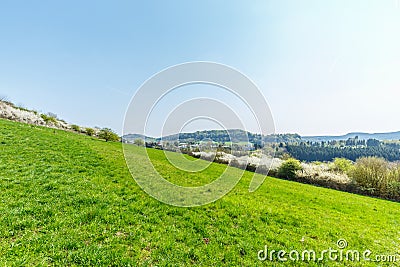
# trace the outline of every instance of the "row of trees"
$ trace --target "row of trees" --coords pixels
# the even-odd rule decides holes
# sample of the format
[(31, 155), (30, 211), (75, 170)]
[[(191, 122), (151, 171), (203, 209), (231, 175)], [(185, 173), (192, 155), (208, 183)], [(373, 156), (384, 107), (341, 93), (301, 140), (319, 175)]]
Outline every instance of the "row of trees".
[(253, 133), (238, 129), (230, 129), (228, 130), (211, 130), (199, 131), (191, 133), (181, 133), (164, 137), (162, 139), (165, 141), (174, 141), (179, 140), (179, 142), (199, 142), (205, 139), (209, 139), (215, 142), (222, 143), (226, 143), (231, 142), (235, 143), (244, 142), (249, 142), (254, 144), (260, 147), (265, 143), (294, 142), (301, 142), (301, 136), (297, 134), (275, 134), (266, 136), (260, 135), (262, 134)]
[(95, 136), (101, 139), (104, 139), (107, 143), (108, 141), (115, 142), (116, 142), (120, 140), (120, 138), (112, 129), (108, 128), (104, 128), (100, 130), (97, 132), (92, 128), (81, 128), (80, 126), (76, 125), (71, 125), (71, 129), (74, 131), (79, 133), (83, 133), (89, 136)]
[[(83, 133), (89, 136), (96, 136), (101, 139), (103, 139), (108, 142), (109, 141), (119, 141), (120, 137), (110, 128), (104, 128), (100, 130), (96, 131), (92, 128), (81, 128), (80, 126), (73, 124), (75, 125), (71, 125), (71, 130), (79, 133)], [(50, 112), (46, 114), (39, 114), (39, 112), (25, 108), (20, 105), (16, 105), (12, 102), (8, 101), (6, 96), (0, 95), (0, 102), (3, 102), (12, 107), (17, 109), (22, 110), (33, 113), (40, 116), (47, 125), (59, 126), (61, 122), (67, 123), (63, 120), (58, 118), (57, 114)]]
[(353, 147), (338, 147), (322, 146), (318, 147), (312, 146), (294, 145), (290, 145), (290, 144), (285, 147), (288, 153), (295, 158), (300, 160), (309, 162), (314, 161), (331, 161), (335, 158), (345, 158), (350, 160), (355, 161), (359, 158), (364, 157), (371, 157), (373, 156), (383, 158), (389, 161), (396, 161), (400, 160), (400, 151), (398, 147), (384, 145), (374, 146), (361, 147), (357, 148)]
[(353, 138), (350, 138), (346, 140), (341, 140), (321, 141), (317, 142), (313, 141), (304, 141), (284, 142), (280, 142), (280, 147), (284, 146), (285, 143), (294, 145), (293, 144), (302, 146), (323, 147), (365, 147), (380, 146), (381, 144), (382, 143), (378, 140), (374, 139), (363, 140), (365, 139), (359, 140), (358, 137)]

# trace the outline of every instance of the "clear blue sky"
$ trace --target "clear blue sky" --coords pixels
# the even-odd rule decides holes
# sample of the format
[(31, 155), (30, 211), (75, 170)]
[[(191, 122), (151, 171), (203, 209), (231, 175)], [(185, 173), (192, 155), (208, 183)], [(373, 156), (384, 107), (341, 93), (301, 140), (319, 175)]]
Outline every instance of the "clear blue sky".
[(121, 133), (124, 112), (133, 93), (150, 76), (171, 65), (194, 60), (220, 62), (241, 70), (258, 84), (270, 103), (278, 132), (295, 132), (305, 135), (340, 134), (352, 131), (378, 132), (400, 130), (399, 120), (400, 110), (400, 4), (398, 0), (352, 1), (331, 0), (326, 1), (173, 1), (18, 1), (0, 1), (0, 93), (16, 103), (45, 112), (54, 112), (69, 122), (89, 126), (108, 126)]

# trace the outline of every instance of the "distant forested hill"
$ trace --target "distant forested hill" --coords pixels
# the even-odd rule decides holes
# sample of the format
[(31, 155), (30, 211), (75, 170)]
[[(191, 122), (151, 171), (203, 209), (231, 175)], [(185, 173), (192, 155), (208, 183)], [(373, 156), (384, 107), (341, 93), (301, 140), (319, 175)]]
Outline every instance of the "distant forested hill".
[[(215, 142), (222, 143), (232, 142), (235, 143), (249, 142), (255, 144), (263, 142), (297, 142), (301, 141), (300, 135), (296, 134), (276, 134), (272, 135), (264, 136), (260, 134), (252, 133), (243, 130), (237, 129), (231, 129), (226, 131), (224, 130), (210, 130), (200, 131), (189, 133), (183, 133), (166, 136), (162, 138), (163, 141), (195, 142), (198, 142), (206, 140), (211, 140)], [(132, 141), (136, 139), (152, 139), (139, 134), (130, 134), (122, 136), (124, 139)], [(161, 138), (156, 138), (160, 142)]]
[(363, 133), (359, 132), (351, 133), (345, 135), (339, 136), (302, 136), (302, 140), (316, 142), (337, 140), (346, 140), (350, 138), (354, 138), (358, 135), (358, 139), (362, 140), (375, 139), (382, 141), (387, 140), (400, 140), (400, 130), (399, 132), (381, 133), (372, 133), (374, 134), (367, 133)]
[[(375, 133), (373, 134), (357, 132), (339, 136), (301, 136), (297, 134), (276, 134), (265, 136), (258, 134), (252, 133), (237, 129), (233, 129), (229, 130), (207, 130), (188, 133), (183, 133), (166, 136), (162, 138), (163, 140), (168, 141), (193, 142), (199, 142), (206, 139), (211, 139), (212, 141), (221, 143), (228, 142), (232, 142), (236, 143), (241, 142), (246, 142), (247, 140), (252, 143), (258, 143), (262, 141), (273, 143), (289, 143), (305, 141), (305, 142), (309, 141), (313, 142), (346, 140), (350, 138), (354, 138), (358, 136), (358, 140), (363, 140), (374, 139), (382, 141), (387, 140), (400, 140), (400, 132), (382, 133)], [(159, 138), (154, 138), (148, 137), (138, 134), (129, 134), (122, 137), (126, 140), (142, 139), (153, 140), (162, 140)]]

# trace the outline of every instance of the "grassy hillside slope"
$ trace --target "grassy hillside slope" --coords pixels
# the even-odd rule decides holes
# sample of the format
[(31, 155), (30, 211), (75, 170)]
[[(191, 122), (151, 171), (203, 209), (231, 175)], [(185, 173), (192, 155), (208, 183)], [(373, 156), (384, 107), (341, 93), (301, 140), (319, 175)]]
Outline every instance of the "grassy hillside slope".
[[(336, 247), (337, 240), (343, 238), (347, 240), (350, 249), (370, 250), (375, 254), (392, 254), (400, 252), (400, 204), (272, 178), (268, 178), (258, 191), (249, 194), (248, 187), (252, 173), (246, 173), (241, 181), (228, 195), (214, 203), (198, 208), (179, 208), (166, 205), (151, 198), (140, 189), (130, 175), (126, 166), (120, 143), (109, 143), (82, 135), (30, 125), (0, 120), (0, 265), (133, 265), (157, 266), (194, 264), (207, 266), (272, 265), (257, 259), (257, 252), (267, 246), (274, 250), (311, 249), (318, 251)], [(220, 173), (227, 166), (214, 164), (201, 173), (189, 175), (172, 168), (164, 157), (161, 150), (148, 150), (155, 165), (173, 180), (183, 184), (196, 185), (209, 182), (213, 173)], [(138, 165), (138, 176), (147, 174), (140, 172), (140, 162), (145, 156), (138, 147), (131, 146)], [(320, 262), (309, 265), (335, 265), (340, 263)], [(300, 266), (309, 264), (289, 261), (287, 265)], [(360, 263), (344, 262), (348, 265), (360, 266)]]

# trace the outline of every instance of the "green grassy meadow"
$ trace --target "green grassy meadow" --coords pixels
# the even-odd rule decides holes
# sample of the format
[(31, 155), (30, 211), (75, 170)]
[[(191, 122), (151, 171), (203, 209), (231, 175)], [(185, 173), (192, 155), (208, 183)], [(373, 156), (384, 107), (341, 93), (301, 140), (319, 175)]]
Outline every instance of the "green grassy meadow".
[[(258, 261), (257, 254), (266, 245), (271, 249), (289, 251), (295, 249), (301, 251), (305, 249), (319, 251), (336, 247), (337, 240), (342, 238), (348, 242), (348, 249), (363, 251), (369, 249), (374, 254), (400, 254), (400, 204), (391, 202), (268, 177), (256, 192), (249, 193), (248, 188), (253, 173), (246, 172), (236, 187), (227, 195), (214, 203), (194, 208), (173, 207), (159, 202), (142, 191), (128, 171), (120, 143), (110, 143), (83, 135), (8, 121), (0, 119), (0, 266), (43, 266), (54, 265), (83, 266), (186, 266), (190, 265), (209, 266), (282, 266), (281, 262)], [(155, 167), (171, 181), (181, 185), (196, 186), (211, 182), (214, 177), (225, 170), (226, 165), (212, 164), (204, 171), (197, 173), (187, 173), (174, 168), (166, 159), (162, 150), (147, 149)], [(326, 260), (319, 262), (286, 262), (283, 266), (376, 266), (376, 262), (331, 262)], [(137, 165), (130, 166), (136, 176), (146, 176), (141, 165), (146, 155), (141, 148), (132, 145), (130, 154)], [(180, 157), (171, 153), (171, 157)]]

